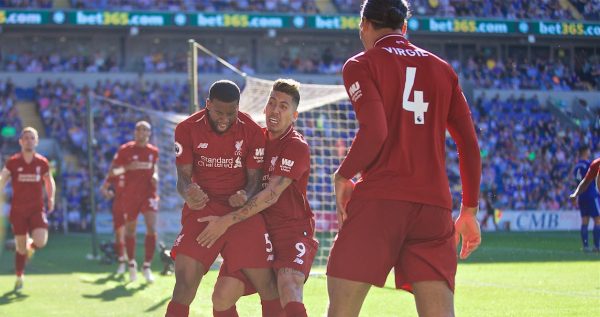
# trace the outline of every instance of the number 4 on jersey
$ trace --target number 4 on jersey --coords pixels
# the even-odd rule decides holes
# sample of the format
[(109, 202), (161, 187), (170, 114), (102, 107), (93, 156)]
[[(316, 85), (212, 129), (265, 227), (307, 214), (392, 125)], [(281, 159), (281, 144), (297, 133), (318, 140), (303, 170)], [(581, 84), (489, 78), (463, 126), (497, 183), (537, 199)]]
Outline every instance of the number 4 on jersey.
[(416, 72), (416, 67), (407, 67), (406, 72), (406, 78), (403, 95), (403, 109), (414, 113), (414, 117), (415, 123), (420, 125), (424, 124), (424, 115), (428, 108), (428, 103), (423, 101), (423, 91), (414, 91), (414, 101), (410, 101), (409, 98), (414, 84)]

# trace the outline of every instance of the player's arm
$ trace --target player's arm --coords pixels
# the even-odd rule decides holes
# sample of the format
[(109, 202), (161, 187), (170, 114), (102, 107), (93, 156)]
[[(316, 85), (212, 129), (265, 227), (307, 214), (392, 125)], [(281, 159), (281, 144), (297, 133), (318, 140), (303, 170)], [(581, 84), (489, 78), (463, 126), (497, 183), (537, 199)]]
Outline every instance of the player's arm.
[(595, 160), (590, 166), (585, 176), (582, 180), (578, 185), (574, 192), (570, 195), (570, 199), (574, 202), (580, 194), (586, 191), (591, 183), (593, 182), (599, 171), (600, 160)]
[(152, 184), (154, 188), (155, 189), (156, 189), (159, 181), (158, 165), (156, 161), (154, 164), (154, 171), (151, 180)]
[(262, 179), (263, 173), (262, 169), (246, 169), (247, 183), (246, 187), (242, 190), (237, 191), (236, 193), (229, 198), (229, 202), (230, 206), (235, 207), (240, 207), (244, 205), (248, 200), (248, 198), (253, 196), (260, 190), (262, 183)]
[(467, 258), (472, 252), (476, 250), (481, 243), (481, 233), (478, 221), (476, 217), (479, 207), (479, 192), (481, 177), (481, 159), (477, 137), (474, 126), (466, 100), (458, 83), (457, 77), (455, 83), (452, 99), (451, 109), (447, 121), (447, 127), (450, 134), (457, 146), (459, 161), (460, 176), (463, 189), (460, 214), (455, 223), (456, 233), (455, 237), (457, 246), (462, 236), (462, 244), (459, 256), (463, 259)]
[(293, 182), (292, 178), (276, 175), (272, 175), (267, 185), (268, 186), (250, 199), (242, 208), (221, 217), (213, 216), (209, 216), (198, 219), (198, 222), (209, 222), (208, 226), (205, 228), (197, 238), (198, 243), (207, 247), (211, 247), (218, 238), (225, 233), (229, 227), (253, 216), (275, 204), (285, 189)]
[(203, 209), (208, 201), (208, 197), (205, 192), (201, 189), (199, 185), (192, 181), (193, 168), (192, 164), (184, 164), (176, 166), (177, 172), (177, 184), (176, 184), (178, 192), (192, 210), (198, 210)]
[(48, 204), (47, 209), (48, 213), (54, 212), (55, 198), (56, 186), (55, 181), (51, 173), (52, 172), (47, 172), (43, 177), (43, 179), (47, 196), (48, 200)]
[(11, 177), (10, 172), (7, 167), (3, 167), (3, 168), (0, 173), (0, 191), (4, 190), (5, 187)]
[(344, 84), (356, 113), (356, 116), (359, 124), (359, 128), (349, 151), (346, 157), (335, 174), (335, 178), (349, 180), (360, 172), (365, 170), (377, 157), (387, 137), (388, 132), (387, 121), (380, 92), (365, 64), (354, 60), (348, 61), (343, 70)]

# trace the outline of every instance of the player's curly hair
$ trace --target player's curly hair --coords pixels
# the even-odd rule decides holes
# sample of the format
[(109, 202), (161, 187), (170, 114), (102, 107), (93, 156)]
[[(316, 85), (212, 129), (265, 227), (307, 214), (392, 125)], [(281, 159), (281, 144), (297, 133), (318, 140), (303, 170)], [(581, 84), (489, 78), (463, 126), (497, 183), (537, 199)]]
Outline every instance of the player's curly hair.
[(401, 29), (405, 22), (410, 16), (410, 11), (409, 6), (406, 0), (365, 0), (361, 6), (361, 16), (373, 23), (374, 27), (377, 29), (384, 28)]
[(213, 100), (216, 99), (223, 102), (230, 102), (239, 101), (240, 97), (240, 90), (238, 86), (233, 82), (229, 80), (221, 80), (214, 82), (211, 86), (209, 90), (209, 100)]

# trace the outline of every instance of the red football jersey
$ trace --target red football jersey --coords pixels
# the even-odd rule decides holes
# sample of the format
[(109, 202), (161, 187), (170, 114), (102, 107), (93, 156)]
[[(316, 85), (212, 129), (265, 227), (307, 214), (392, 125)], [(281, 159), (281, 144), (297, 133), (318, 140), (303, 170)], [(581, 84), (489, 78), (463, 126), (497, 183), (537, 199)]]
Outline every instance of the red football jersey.
[[(290, 178), (294, 180), (283, 192), (275, 204), (263, 211), (268, 231), (284, 228), (297, 227), (303, 227), (314, 231), (314, 215), (308, 203), (306, 192), (310, 170), (310, 152), (309, 147), (302, 135), (291, 126), (280, 138), (273, 140), (267, 138), (265, 152), (266, 163), (264, 167), (263, 185), (266, 186), (271, 176), (282, 176)], [(312, 231), (307, 234), (312, 237)], [(264, 132), (266, 136), (266, 128)]]
[(6, 169), (10, 172), (13, 191), (13, 196), (11, 202), (11, 211), (26, 214), (38, 212), (42, 212), (44, 204), (43, 199), (43, 176), (49, 172), (49, 164), (47, 159), (43, 156), (36, 153), (30, 163), (26, 162), (21, 152), (9, 158), (6, 163)]
[[(399, 34), (390, 34), (379, 39), (372, 48), (349, 59), (343, 67), (344, 83), (355, 110), (360, 127), (349, 153), (339, 169), (339, 174), (348, 179), (361, 172), (362, 179), (357, 184), (353, 195), (368, 198), (402, 200), (451, 208), (451, 199), (445, 161), (446, 127), (451, 131), (470, 129), (461, 135), (469, 135), (469, 143), (476, 139), (468, 106), (455, 73), (449, 64), (429, 52), (415, 46)], [(479, 153), (459, 153), (468, 170), (467, 177), (462, 177), (466, 206), (477, 206), (479, 182), (477, 171), (480, 167)]]
[(115, 188), (116, 194), (133, 197), (138, 197), (143, 196), (148, 197), (152, 197), (156, 196), (156, 189), (152, 183), (152, 179), (158, 159), (159, 151), (154, 145), (148, 144), (144, 147), (136, 146), (134, 140), (122, 145), (117, 152), (113, 160), (113, 167), (123, 167), (128, 166), (130, 169), (125, 173), (124, 186), (120, 189)]
[[(600, 158), (597, 158), (591, 163), (587, 173), (586, 174), (584, 178), (586, 180), (591, 181), (596, 178), (599, 174), (600, 160)], [(598, 189), (599, 190), (600, 192), (600, 189)]]
[[(229, 130), (222, 134), (215, 132), (210, 124), (207, 111), (204, 109), (192, 115), (177, 125), (175, 132), (176, 165), (193, 164), (193, 182), (197, 183), (208, 196), (211, 202), (229, 206), (228, 198), (239, 190), (244, 189), (247, 181), (246, 169), (262, 169), (264, 158), (264, 147), (265, 141), (260, 127), (247, 115), (238, 111), (238, 118), (232, 125)], [(192, 210), (185, 203), (182, 219)]]

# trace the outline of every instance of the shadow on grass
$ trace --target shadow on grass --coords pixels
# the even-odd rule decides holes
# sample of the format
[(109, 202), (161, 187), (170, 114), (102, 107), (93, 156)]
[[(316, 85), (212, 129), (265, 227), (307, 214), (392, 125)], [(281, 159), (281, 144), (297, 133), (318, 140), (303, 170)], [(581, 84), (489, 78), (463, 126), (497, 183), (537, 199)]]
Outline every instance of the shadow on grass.
[(110, 301), (114, 301), (120, 298), (130, 297), (134, 296), (134, 294), (147, 288), (149, 284), (142, 284), (137, 287), (133, 288), (127, 288), (127, 285), (119, 285), (111, 289), (104, 290), (98, 294), (94, 295), (90, 294), (83, 294), (82, 297), (88, 299), (98, 299), (106, 302)]
[(29, 297), (29, 295), (24, 294), (19, 291), (17, 291), (11, 290), (11, 291), (4, 293), (0, 298), (0, 306), (17, 302), (19, 302), (23, 301)]
[(160, 308), (168, 302), (171, 298), (171, 296), (167, 296), (169, 297), (166, 297), (162, 300), (151, 306), (144, 311), (145, 312), (147, 313), (155, 311)]
[(104, 277), (99, 278), (95, 280), (91, 280), (81, 279), (83, 283), (99, 285), (103, 285), (108, 283), (109, 282), (125, 282), (125, 276), (121, 274), (111, 273)]

